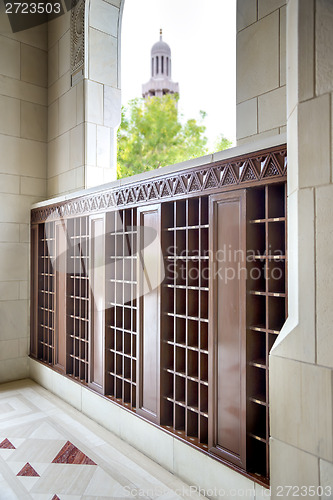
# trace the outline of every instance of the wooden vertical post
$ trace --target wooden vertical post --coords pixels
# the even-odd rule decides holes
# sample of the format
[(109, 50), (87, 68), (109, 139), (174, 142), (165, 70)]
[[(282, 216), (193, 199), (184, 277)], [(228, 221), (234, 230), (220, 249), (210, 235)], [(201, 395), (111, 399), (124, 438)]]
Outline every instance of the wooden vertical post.
[[(142, 209), (138, 209), (138, 229), (139, 233), (138, 244), (138, 285), (139, 321), (138, 344), (138, 389), (137, 412), (141, 415), (156, 423), (160, 422), (160, 286), (161, 266), (160, 229), (161, 222), (160, 205), (152, 205)], [(150, 241), (154, 230), (157, 237), (154, 241)]]
[(211, 212), (213, 216), (212, 222), (214, 229), (211, 233), (211, 243), (210, 247), (213, 251), (210, 266), (210, 325), (211, 331), (209, 349), (210, 362), (209, 385), (210, 389), (209, 406), (210, 423), (209, 428), (209, 448), (211, 452), (233, 463), (245, 468), (246, 460), (246, 358), (246, 312), (245, 308), (246, 298), (246, 229), (245, 206), (245, 190), (237, 192), (211, 196)]

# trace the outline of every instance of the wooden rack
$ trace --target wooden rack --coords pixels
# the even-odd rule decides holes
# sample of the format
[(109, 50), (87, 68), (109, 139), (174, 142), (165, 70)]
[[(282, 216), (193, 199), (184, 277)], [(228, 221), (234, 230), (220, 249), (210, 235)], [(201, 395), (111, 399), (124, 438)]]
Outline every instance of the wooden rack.
[(285, 321), (287, 305), (286, 294), (286, 184), (273, 184), (254, 189), (248, 191), (247, 202), (247, 248), (248, 252), (247, 307), (247, 335), (247, 434), (248, 438), (247, 455), (248, 468), (261, 474), (265, 477), (269, 475), (269, 396), (268, 392), (269, 372), (269, 352)]
[(137, 267), (137, 249), (136, 208), (107, 213), (106, 244), (106, 295), (106, 393), (134, 410), (136, 406), (136, 381), (137, 307), (136, 292), (137, 281), (136, 277)]
[(54, 317), (55, 295), (55, 275), (53, 269), (53, 261), (55, 258), (55, 245), (54, 222), (48, 222), (44, 225), (40, 225), (38, 233), (39, 244), (38, 279), (38, 319), (39, 327), (38, 350), (38, 355), (40, 359), (49, 364), (53, 364), (54, 360), (54, 339), (55, 321)]
[[(155, 424), (220, 461), (264, 484), (269, 481), (269, 353), (287, 317), (286, 188), (286, 146), (278, 146), (271, 149), (110, 189), (32, 211), (31, 356)], [(225, 279), (224, 273), (239, 270), (234, 279)]]
[(89, 220), (86, 216), (75, 219), (69, 219), (67, 227), (69, 248), (67, 254), (68, 258), (67, 265), (67, 353), (68, 357), (67, 362), (67, 373), (79, 380), (86, 383), (88, 382), (89, 348), (89, 327), (90, 309), (89, 278), (88, 274), (89, 266)]
[(162, 246), (164, 250), (166, 275), (163, 285), (162, 302), (162, 375), (162, 424), (183, 436), (207, 449), (208, 429), (208, 293), (209, 287), (208, 224), (208, 197), (201, 197), (164, 204), (162, 208), (162, 225), (163, 231)]

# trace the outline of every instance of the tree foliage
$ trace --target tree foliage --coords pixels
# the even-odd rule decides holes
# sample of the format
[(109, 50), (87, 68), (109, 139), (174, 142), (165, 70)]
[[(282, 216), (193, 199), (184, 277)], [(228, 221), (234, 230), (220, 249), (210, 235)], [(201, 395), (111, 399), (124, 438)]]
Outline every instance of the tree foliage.
[(221, 151), (230, 148), (232, 145), (232, 141), (228, 140), (222, 133), (217, 139), (215, 143), (214, 149), (214, 153), (216, 151)]
[(122, 108), (122, 121), (118, 131), (118, 164), (117, 168), (118, 178), (125, 177), (176, 163), (207, 154), (207, 139), (205, 135), (206, 127), (202, 124), (206, 114), (201, 111), (199, 121), (191, 118), (182, 124), (179, 115), (177, 106), (178, 96), (168, 94), (162, 97), (152, 97), (146, 100), (142, 99), (135, 99), (129, 102), (129, 109)]

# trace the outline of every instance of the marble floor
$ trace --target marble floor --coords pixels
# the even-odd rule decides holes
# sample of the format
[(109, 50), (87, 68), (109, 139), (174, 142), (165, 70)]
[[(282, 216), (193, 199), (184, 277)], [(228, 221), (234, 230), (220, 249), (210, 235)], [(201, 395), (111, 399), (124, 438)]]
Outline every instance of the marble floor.
[(81, 499), (90, 500), (136, 498), (144, 499), (173, 500), (184, 498), (198, 499), (204, 498), (175, 476), (61, 400), (30, 380), (25, 380), (6, 384), (0, 385), (0, 500), (76, 500)]

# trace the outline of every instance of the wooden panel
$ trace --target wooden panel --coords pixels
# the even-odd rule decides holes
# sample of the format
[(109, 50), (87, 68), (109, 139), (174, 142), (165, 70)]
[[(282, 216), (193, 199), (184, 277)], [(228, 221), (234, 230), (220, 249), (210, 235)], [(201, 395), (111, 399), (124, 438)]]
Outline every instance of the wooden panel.
[(211, 236), (211, 248), (213, 248), (213, 256), (211, 260), (211, 300), (210, 323), (212, 329), (211, 333), (210, 354), (210, 386), (212, 390), (210, 394), (210, 414), (211, 418), (209, 433), (209, 447), (212, 452), (238, 465), (245, 467), (246, 456), (245, 451), (246, 424), (245, 417), (246, 412), (245, 375), (246, 370), (245, 323), (246, 275), (245, 218), (245, 191), (211, 197), (211, 211), (215, 230)]
[(91, 299), (91, 328), (90, 332), (91, 348), (90, 384), (97, 390), (102, 393), (104, 392), (104, 349), (105, 327), (105, 217), (103, 213), (102, 215), (90, 216), (90, 243), (91, 247), (90, 256), (91, 256), (90, 267)]
[(160, 230), (160, 205), (154, 205), (147, 208), (138, 210), (139, 242), (138, 276), (139, 280), (138, 290), (139, 294), (139, 336), (138, 341), (139, 365), (138, 370), (139, 394), (137, 412), (158, 424), (160, 417), (160, 287), (161, 265)]
[(34, 224), (31, 228), (31, 295), (31, 312), (30, 323), (31, 327), (30, 346), (30, 354), (36, 358), (38, 354), (38, 254), (38, 226)]
[(56, 259), (54, 259), (55, 273), (55, 288), (56, 306), (55, 315), (56, 319), (55, 340), (55, 354), (54, 363), (60, 371), (65, 372), (66, 368), (66, 252), (67, 246), (66, 235), (67, 233), (66, 224), (63, 220), (55, 223), (55, 255)]

